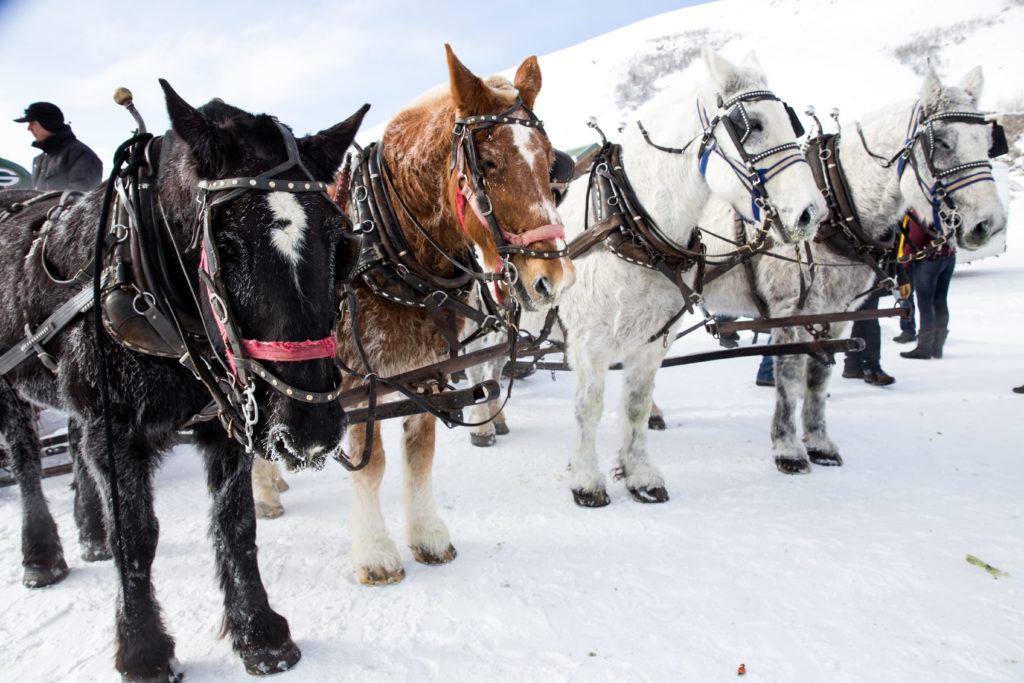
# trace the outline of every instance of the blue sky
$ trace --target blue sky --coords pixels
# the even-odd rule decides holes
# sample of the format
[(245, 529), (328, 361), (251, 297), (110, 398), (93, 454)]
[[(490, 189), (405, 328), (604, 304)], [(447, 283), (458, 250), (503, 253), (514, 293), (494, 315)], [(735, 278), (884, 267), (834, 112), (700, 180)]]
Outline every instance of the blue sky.
[(24, 124), (12, 122), (31, 101), (48, 100), (60, 105), (79, 137), (96, 149), (108, 169), (111, 152), (134, 128), (130, 117), (112, 102), (112, 93), (117, 86), (128, 86), (151, 131), (162, 132), (168, 125), (157, 78), (166, 77), (180, 94), (197, 106), (216, 96), (250, 111), (273, 113), (301, 134), (321, 130), (346, 117), (366, 101), (373, 105), (364, 126), (382, 123), (419, 93), (448, 79), (443, 44), (449, 42), (461, 60), (477, 74), (487, 75), (515, 67), (527, 56), (548, 54), (643, 19), (706, 0), (605, 0), (540, 3), (373, 0), (316, 0), (308, 2), (200, 2), (196, 0), (169, 2), (73, 0), (0, 0), (0, 40), (4, 53), (3, 81), (0, 91), (0, 155), (27, 166), (36, 152)]

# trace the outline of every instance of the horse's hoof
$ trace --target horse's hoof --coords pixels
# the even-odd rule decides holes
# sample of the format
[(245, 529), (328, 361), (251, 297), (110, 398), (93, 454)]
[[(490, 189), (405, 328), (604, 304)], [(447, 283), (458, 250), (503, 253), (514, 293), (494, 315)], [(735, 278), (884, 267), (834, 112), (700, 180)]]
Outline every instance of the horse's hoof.
[(86, 562), (95, 562), (108, 560), (112, 558), (112, 554), (105, 541), (101, 542), (91, 541), (80, 541), (79, 542), (81, 549), (81, 559)]
[(184, 670), (176, 658), (172, 658), (168, 663), (166, 668), (163, 668), (154, 675), (150, 676), (130, 676), (122, 673), (121, 681), (125, 683), (181, 683), (184, 678)]
[(495, 445), (496, 441), (496, 438), (494, 434), (483, 434), (471, 433), (471, 444), (478, 447), (489, 447)]
[(389, 585), (397, 583), (405, 578), (405, 569), (400, 567), (396, 570), (390, 570), (380, 567), (361, 567), (358, 573), (358, 580), (361, 584), (377, 586)]
[(827, 453), (822, 451), (812, 450), (808, 450), (808, 457), (812, 463), (823, 466), (842, 466), (843, 462), (841, 456), (837, 453)]
[(247, 673), (251, 675), (266, 675), (278, 673), (288, 670), (295, 666), (301, 658), (301, 652), (290, 638), (281, 648), (260, 653), (241, 655)]
[(23, 585), (29, 588), (41, 588), (59, 583), (69, 574), (69, 569), (63, 557), (60, 557), (53, 567), (25, 566), (23, 576)]
[(788, 474), (805, 474), (810, 472), (809, 462), (806, 459), (797, 457), (782, 457), (780, 456), (775, 458), (775, 463), (778, 470), (783, 473)]
[(415, 560), (423, 564), (430, 565), (439, 565), (448, 563), (456, 559), (457, 553), (453, 546), (450, 544), (443, 554), (438, 555), (417, 547), (411, 547)]
[(495, 433), (498, 435), (506, 435), (510, 433), (509, 427), (508, 427), (506, 421), (494, 422)]
[(657, 415), (650, 415), (648, 422), (648, 428), (652, 430), (657, 430), (662, 431), (666, 429), (666, 424), (663, 416)]
[(579, 506), (584, 507), (596, 508), (606, 506), (610, 504), (610, 499), (605, 490), (601, 489), (591, 492), (585, 491), (581, 489), (573, 489), (572, 491), (575, 503)]
[(662, 503), (669, 500), (669, 495), (664, 487), (644, 487), (640, 488), (627, 488), (635, 501), (643, 503)]
[(272, 519), (277, 518), (283, 515), (284, 509), (282, 505), (273, 505), (258, 501), (255, 504), (255, 517), (262, 519)]

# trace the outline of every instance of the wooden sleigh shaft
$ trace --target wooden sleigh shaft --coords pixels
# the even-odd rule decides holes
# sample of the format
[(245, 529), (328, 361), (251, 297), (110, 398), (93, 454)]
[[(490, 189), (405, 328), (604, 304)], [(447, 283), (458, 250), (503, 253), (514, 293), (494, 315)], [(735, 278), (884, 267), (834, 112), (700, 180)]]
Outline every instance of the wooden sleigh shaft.
[[(421, 397), (421, 400), (430, 405), (430, 412), (461, 421), (463, 408), (492, 401), (500, 395), (500, 386), (494, 380), (488, 380), (474, 386), (459, 390), (448, 391)], [(418, 402), (408, 399), (376, 404), (373, 414), (374, 420), (381, 420), (407, 416), (428, 412), (425, 406)], [(356, 424), (368, 422), (369, 408), (346, 409), (346, 414), (349, 424)]]
[(854, 321), (876, 319), (884, 317), (907, 317), (909, 309), (898, 307), (889, 309), (848, 311), (844, 312), (833, 312), (776, 318), (766, 318), (740, 321), (720, 322), (715, 321), (707, 324), (710, 332), (724, 335), (743, 330), (763, 331), (775, 328), (818, 324), (836, 322)]
[[(863, 350), (865, 345), (863, 339), (857, 337), (845, 339), (829, 339), (806, 342), (797, 342), (781, 344), (756, 345), (745, 347), (697, 353), (663, 359), (660, 367), (672, 367), (710, 361), (742, 357), (757, 356), (797, 355), (806, 354), (818, 357), (825, 357), (837, 353)], [(563, 371), (571, 370), (567, 362), (563, 361), (542, 361), (517, 363), (517, 369), (535, 368), (540, 370)], [(622, 363), (616, 363), (609, 366), (609, 370), (622, 370)], [(561, 349), (553, 348), (547, 352), (561, 351)]]

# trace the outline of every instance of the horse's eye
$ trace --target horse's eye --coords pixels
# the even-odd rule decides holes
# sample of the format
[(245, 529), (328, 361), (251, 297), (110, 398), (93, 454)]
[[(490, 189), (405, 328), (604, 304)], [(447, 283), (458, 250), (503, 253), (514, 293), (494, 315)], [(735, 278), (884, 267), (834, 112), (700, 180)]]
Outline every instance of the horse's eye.
[(481, 160), (481, 165), (485, 173), (496, 170), (498, 168), (498, 164), (494, 161), (489, 159)]
[(764, 129), (763, 125), (760, 119), (751, 117), (749, 121), (749, 129), (752, 134), (761, 133)]

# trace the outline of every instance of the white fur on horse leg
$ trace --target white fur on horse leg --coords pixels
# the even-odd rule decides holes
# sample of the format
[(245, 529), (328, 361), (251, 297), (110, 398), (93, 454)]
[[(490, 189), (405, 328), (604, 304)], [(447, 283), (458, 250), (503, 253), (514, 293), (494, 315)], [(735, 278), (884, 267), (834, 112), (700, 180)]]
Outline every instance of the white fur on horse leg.
[(289, 490), (290, 486), (283, 477), (279, 463), (272, 463), (273, 467), (273, 481), (278, 491), (282, 493)]
[(432, 489), (432, 467), (435, 449), (436, 418), (428, 413), (406, 418), (403, 422), (403, 499), (407, 521), (407, 540), (416, 560), (422, 563), (432, 565), (448, 563), (456, 558), (456, 551), (451, 543), (448, 528), (438, 515)]
[(636, 501), (648, 503), (668, 501), (662, 473), (648, 461), (647, 434), (655, 376), (664, 353), (662, 347), (649, 343), (643, 352), (632, 354), (624, 364), (622, 423), (623, 442), (619, 453), (620, 475), (624, 478), (627, 489)]
[(606, 479), (597, 467), (596, 431), (603, 409), (603, 395), (608, 362), (604, 355), (573, 354), (570, 347), (570, 362), (575, 371), (576, 379), (574, 404), (576, 425), (574, 441), (569, 464), (569, 482), (576, 504), (585, 507), (601, 507), (609, 504), (610, 500), (606, 491)]
[(276, 463), (270, 462), (259, 456), (255, 456), (251, 473), (252, 486), (256, 518), (269, 519), (280, 517), (284, 513), (284, 509), (280, 501), (279, 489), (275, 482), (275, 471), (278, 467)]
[(807, 357), (806, 364), (807, 386), (802, 413), (804, 432), (804, 444), (811, 462), (825, 466), (841, 466), (843, 462), (836, 445), (828, 436), (825, 412), (825, 405), (828, 383), (833, 369)]
[(804, 386), (804, 360), (802, 356), (783, 355), (776, 357), (775, 367), (776, 387), (776, 406), (771, 429), (772, 452), (776, 466), (781, 472), (788, 474), (808, 473), (810, 470), (805, 448), (796, 435), (796, 408), (798, 400), (802, 397)]
[[(488, 420), (501, 405), (500, 399), (480, 405), (474, 405), (466, 409), (467, 422), (474, 423), (488, 421), (484, 424), (470, 428), (470, 439), (472, 445), (480, 447), (488, 447), (496, 444), (496, 425), (493, 421)], [(468, 385), (473, 386), (489, 379), (496, 381), (500, 385), (500, 371), (504, 358), (496, 361), (490, 361), (466, 368), (466, 374)], [(484, 337), (484, 341), (477, 342), (466, 349), (469, 353), (491, 343), (498, 343), (498, 338), (493, 333)]]
[[(380, 509), (379, 490), (385, 467), (385, 455), (381, 444), (380, 423), (374, 426), (374, 444), (370, 462), (362, 469), (352, 473), (352, 498), (350, 526), (353, 541), (352, 560), (359, 582), (368, 585), (384, 585), (396, 583), (404, 578), (405, 574), (396, 544), (388, 536), (386, 524)], [(365, 425), (355, 425), (349, 428), (349, 453), (361, 459), (365, 442)]]

